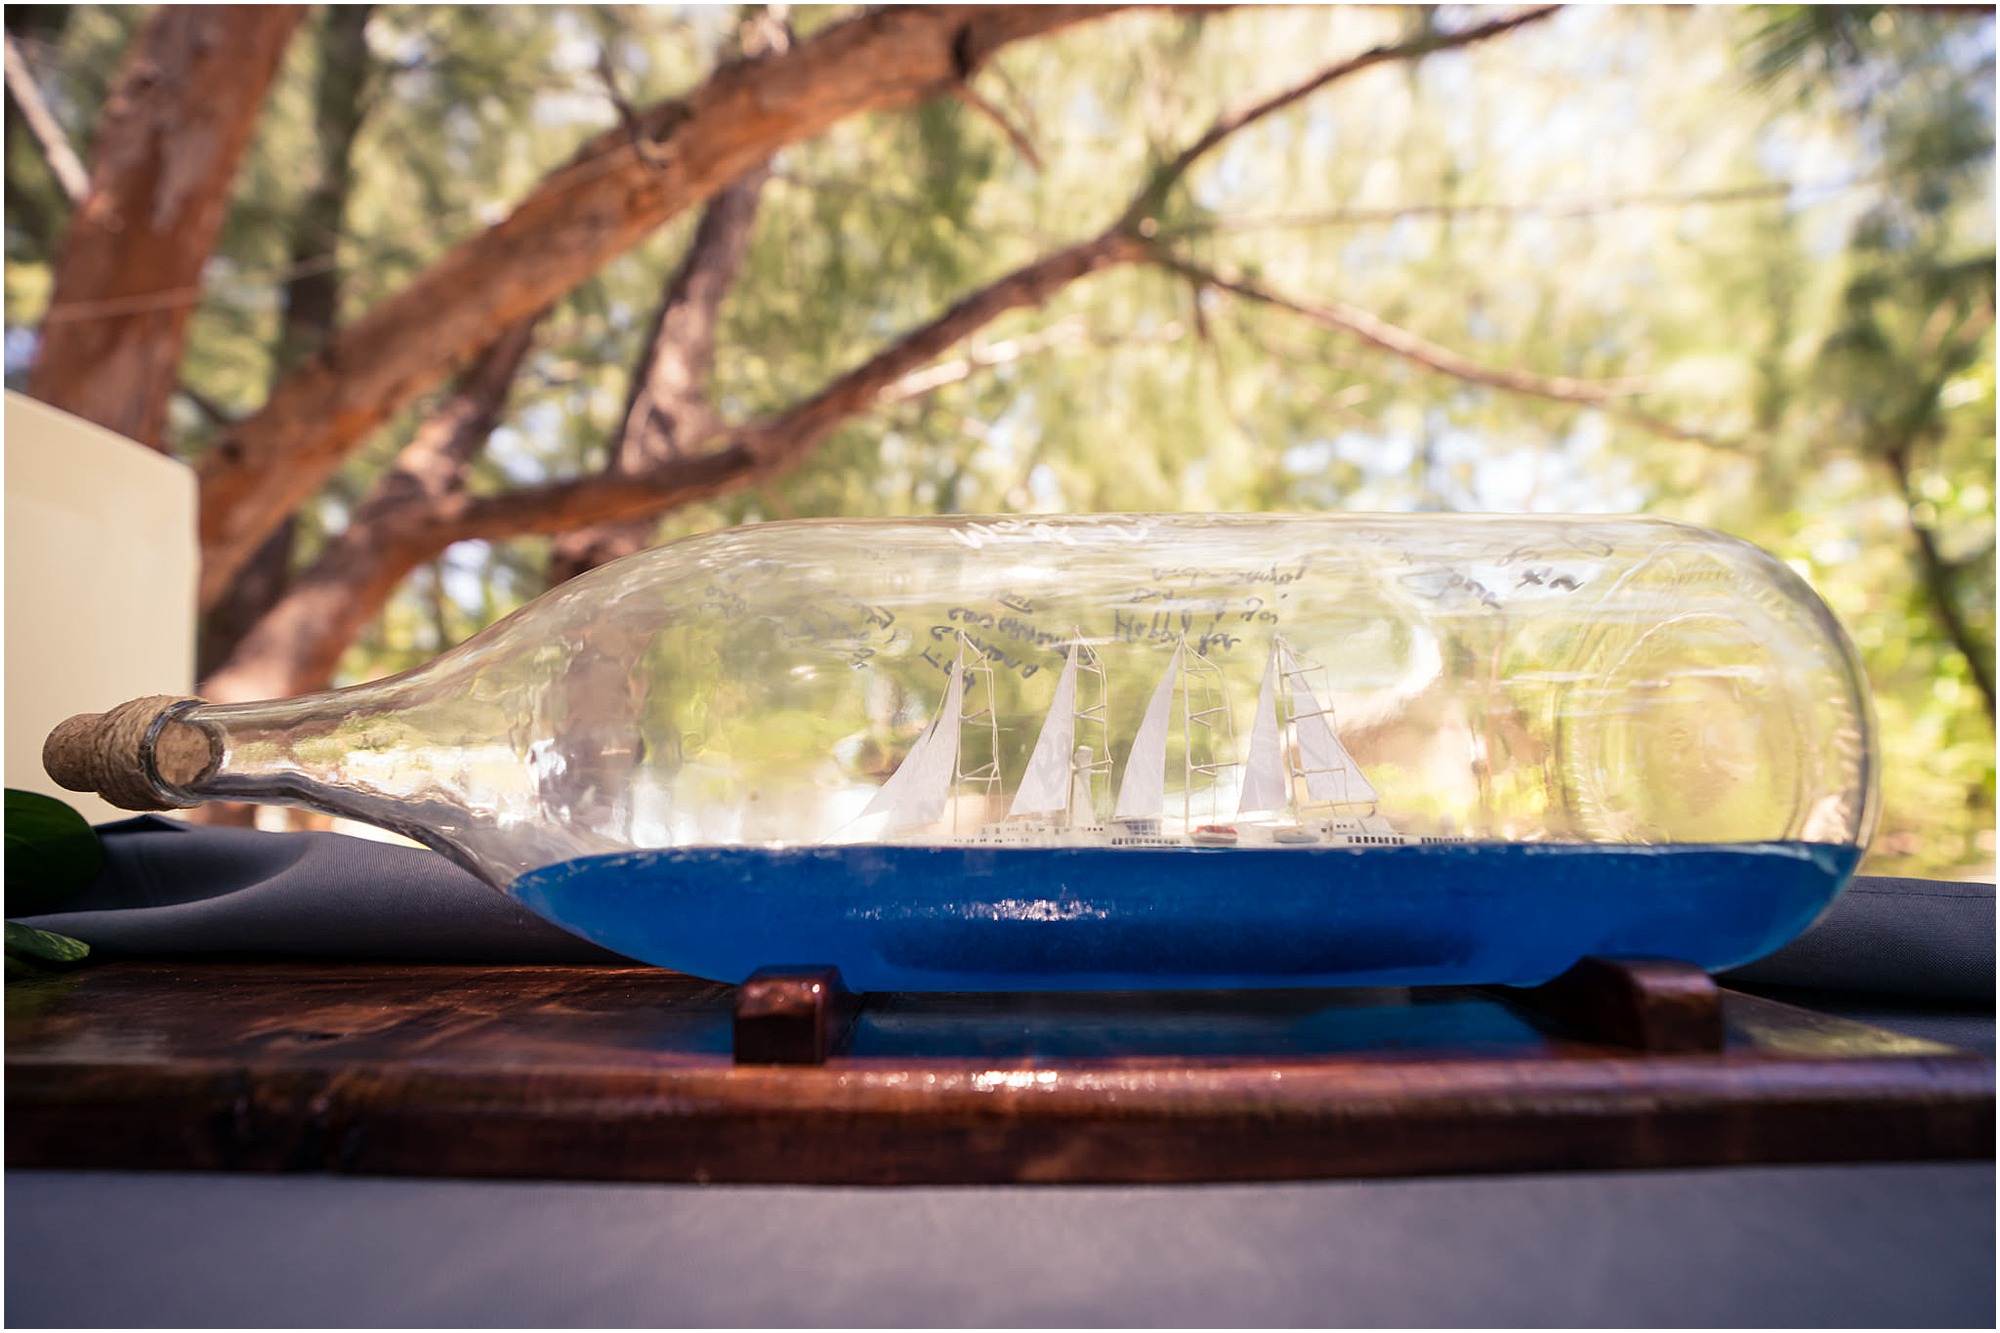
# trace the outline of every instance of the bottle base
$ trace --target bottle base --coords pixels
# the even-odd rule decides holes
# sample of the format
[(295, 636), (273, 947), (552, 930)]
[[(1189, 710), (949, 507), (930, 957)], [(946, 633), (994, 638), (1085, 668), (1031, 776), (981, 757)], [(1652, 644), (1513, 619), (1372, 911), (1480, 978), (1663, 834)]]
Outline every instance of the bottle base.
[(539, 915), (614, 951), (678, 971), (735, 983), (762, 966), (809, 963), (838, 965), (852, 988), (874, 990), (1063, 990), (1542, 983), (1587, 954), (1674, 957), (1713, 970), (1741, 964), (1776, 949), (1811, 923), (1845, 884), (1859, 857), (1853, 846), (1796, 842), (1655, 846), (1475, 843), (1369, 848), (1008, 849), (916, 846), (664, 849), (584, 858), (538, 869), (515, 882), (509, 893)]

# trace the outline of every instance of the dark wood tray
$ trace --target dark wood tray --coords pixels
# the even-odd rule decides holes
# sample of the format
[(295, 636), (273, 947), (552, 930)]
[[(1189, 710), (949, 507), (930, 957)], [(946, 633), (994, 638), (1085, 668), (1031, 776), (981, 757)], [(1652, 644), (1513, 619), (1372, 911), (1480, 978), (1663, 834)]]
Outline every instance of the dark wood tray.
[(1226, 1181), (1450, 1172), (1992, 1157), (1994, 1144), (1994, 1065), (1969, 1053), (1713, 987), (1685, 970), (1601, 965), (1534, 992), (1460, 989), (1091, 995), (874, 995), (848, 1001), (795, 975), (738, 990), (648, 968), (125, 961), (6, 986), (6, 1158), (13, 1167), (309, 1170), (434, 1175), (811, 1183)]

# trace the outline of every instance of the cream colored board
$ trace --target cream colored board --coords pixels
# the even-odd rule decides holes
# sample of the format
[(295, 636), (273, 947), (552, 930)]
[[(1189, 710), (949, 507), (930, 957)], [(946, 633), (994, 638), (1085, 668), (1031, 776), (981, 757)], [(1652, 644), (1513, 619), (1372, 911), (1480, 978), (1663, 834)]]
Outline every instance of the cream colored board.
[(11, 392), (5, 402), (5, 785), (59, 795), (95, 822), (124, 816), (95, 797), (60, 790), (42, 771), (39, 748), (50, 727), (75, 712), (99, 711), (139, 695), (192, 692), (197, 578), (196, 483), (190, 467), (88, 422)]

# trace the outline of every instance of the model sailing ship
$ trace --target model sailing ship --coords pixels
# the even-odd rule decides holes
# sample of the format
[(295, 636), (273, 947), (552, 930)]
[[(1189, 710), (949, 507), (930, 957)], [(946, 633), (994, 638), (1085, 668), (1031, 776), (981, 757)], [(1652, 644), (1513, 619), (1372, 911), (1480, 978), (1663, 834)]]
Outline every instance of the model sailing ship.
[[(1070, 645), (1052, 702), (1006, 818), (967, 834), (950, 827), (943, 840), (956, 845), (1001, 847), (1402, 846), (1459, 839), (1402, 834), (1374, 810), (1380, 795), (1340, 740), (1332, 715), (1311, 684), (1318, 667), (1298, 657), (1281, 636), (1272, 637), (1245, 760), (1233, 760), (1232, 720), (1218, 668), (1180, 637), (1135, 735), (1109, 823), (1099, 820), (1097, 791), (1110, 777), (1105, 673), (1095, 653), (1079, 639)], [(964, 736), (973, 727), (988, 733), (987, 755), (998, 755), (991, 665), (961, 632), (943, 701), (900, 765), (838, 842), (862, 835), (888, 842), (955, 824), (960, 809), (953, 796), (969, 789), (990, 798), (1002, 782), (997, 759), (966, 767)], [(1168, 739), (1178, 710), (1185, 771), (1177, 820), (1167, 818)], [(1243, 769), (1234, 822), (1222, 822), (1212, 804), (1229, 769)], [(1200, 791), (1212, 806), (1203, 820)]]
[[(623, 954), (733, 981), (777, 960), (834, 960), (855, 989), (959, 990), (1428, 984), (1470, 980), (1538, 984), (1590, 952), (1656, 952), (1719, 966), (1764, 952), (1802, 928), (1853, 866), (1854, 850), (1786, 844), (1633, 846), (1409, 835), (1377, 813), (1378, 791), (1344, 746), (1311, 664), (1273, 638), (1245, 753), (1239, 764), (1221, 671), (1181, 638), (1148, 701), (1110, 799), (1113, 774), (1104, 668), (1079, 634), (1072, 643), (1018, 788), (997, 822), (1000, 773), (993, 663), (961, 633), (941, 703), (907, 754), (857, 818), (822, 844), (662, 848), (581, 859), (524, 876), (512, 890), (525, 905)], [(1169, 791), (1176, 731), (1184, 780)]]

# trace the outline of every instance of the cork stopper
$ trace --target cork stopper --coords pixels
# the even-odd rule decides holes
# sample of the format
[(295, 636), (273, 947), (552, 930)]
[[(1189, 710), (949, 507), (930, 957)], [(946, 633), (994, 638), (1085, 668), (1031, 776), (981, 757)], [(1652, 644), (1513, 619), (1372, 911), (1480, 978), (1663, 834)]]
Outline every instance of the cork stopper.
[(96, 793), (113, 806), (134, 811), (164, 810), (195, 803), (167, 799), (153, 778), (179, 788), (200, 780), (212, 770), (219, 758), (209, 734), (198, 726), (162, 719), (176, 705), (201, 701), (185, 696), (159, 695), (132, 700), (105, 713), (76, 715), (59, 724), (49, 735), (43, 747), (43, 767), (56, 782), (67, 790)]

